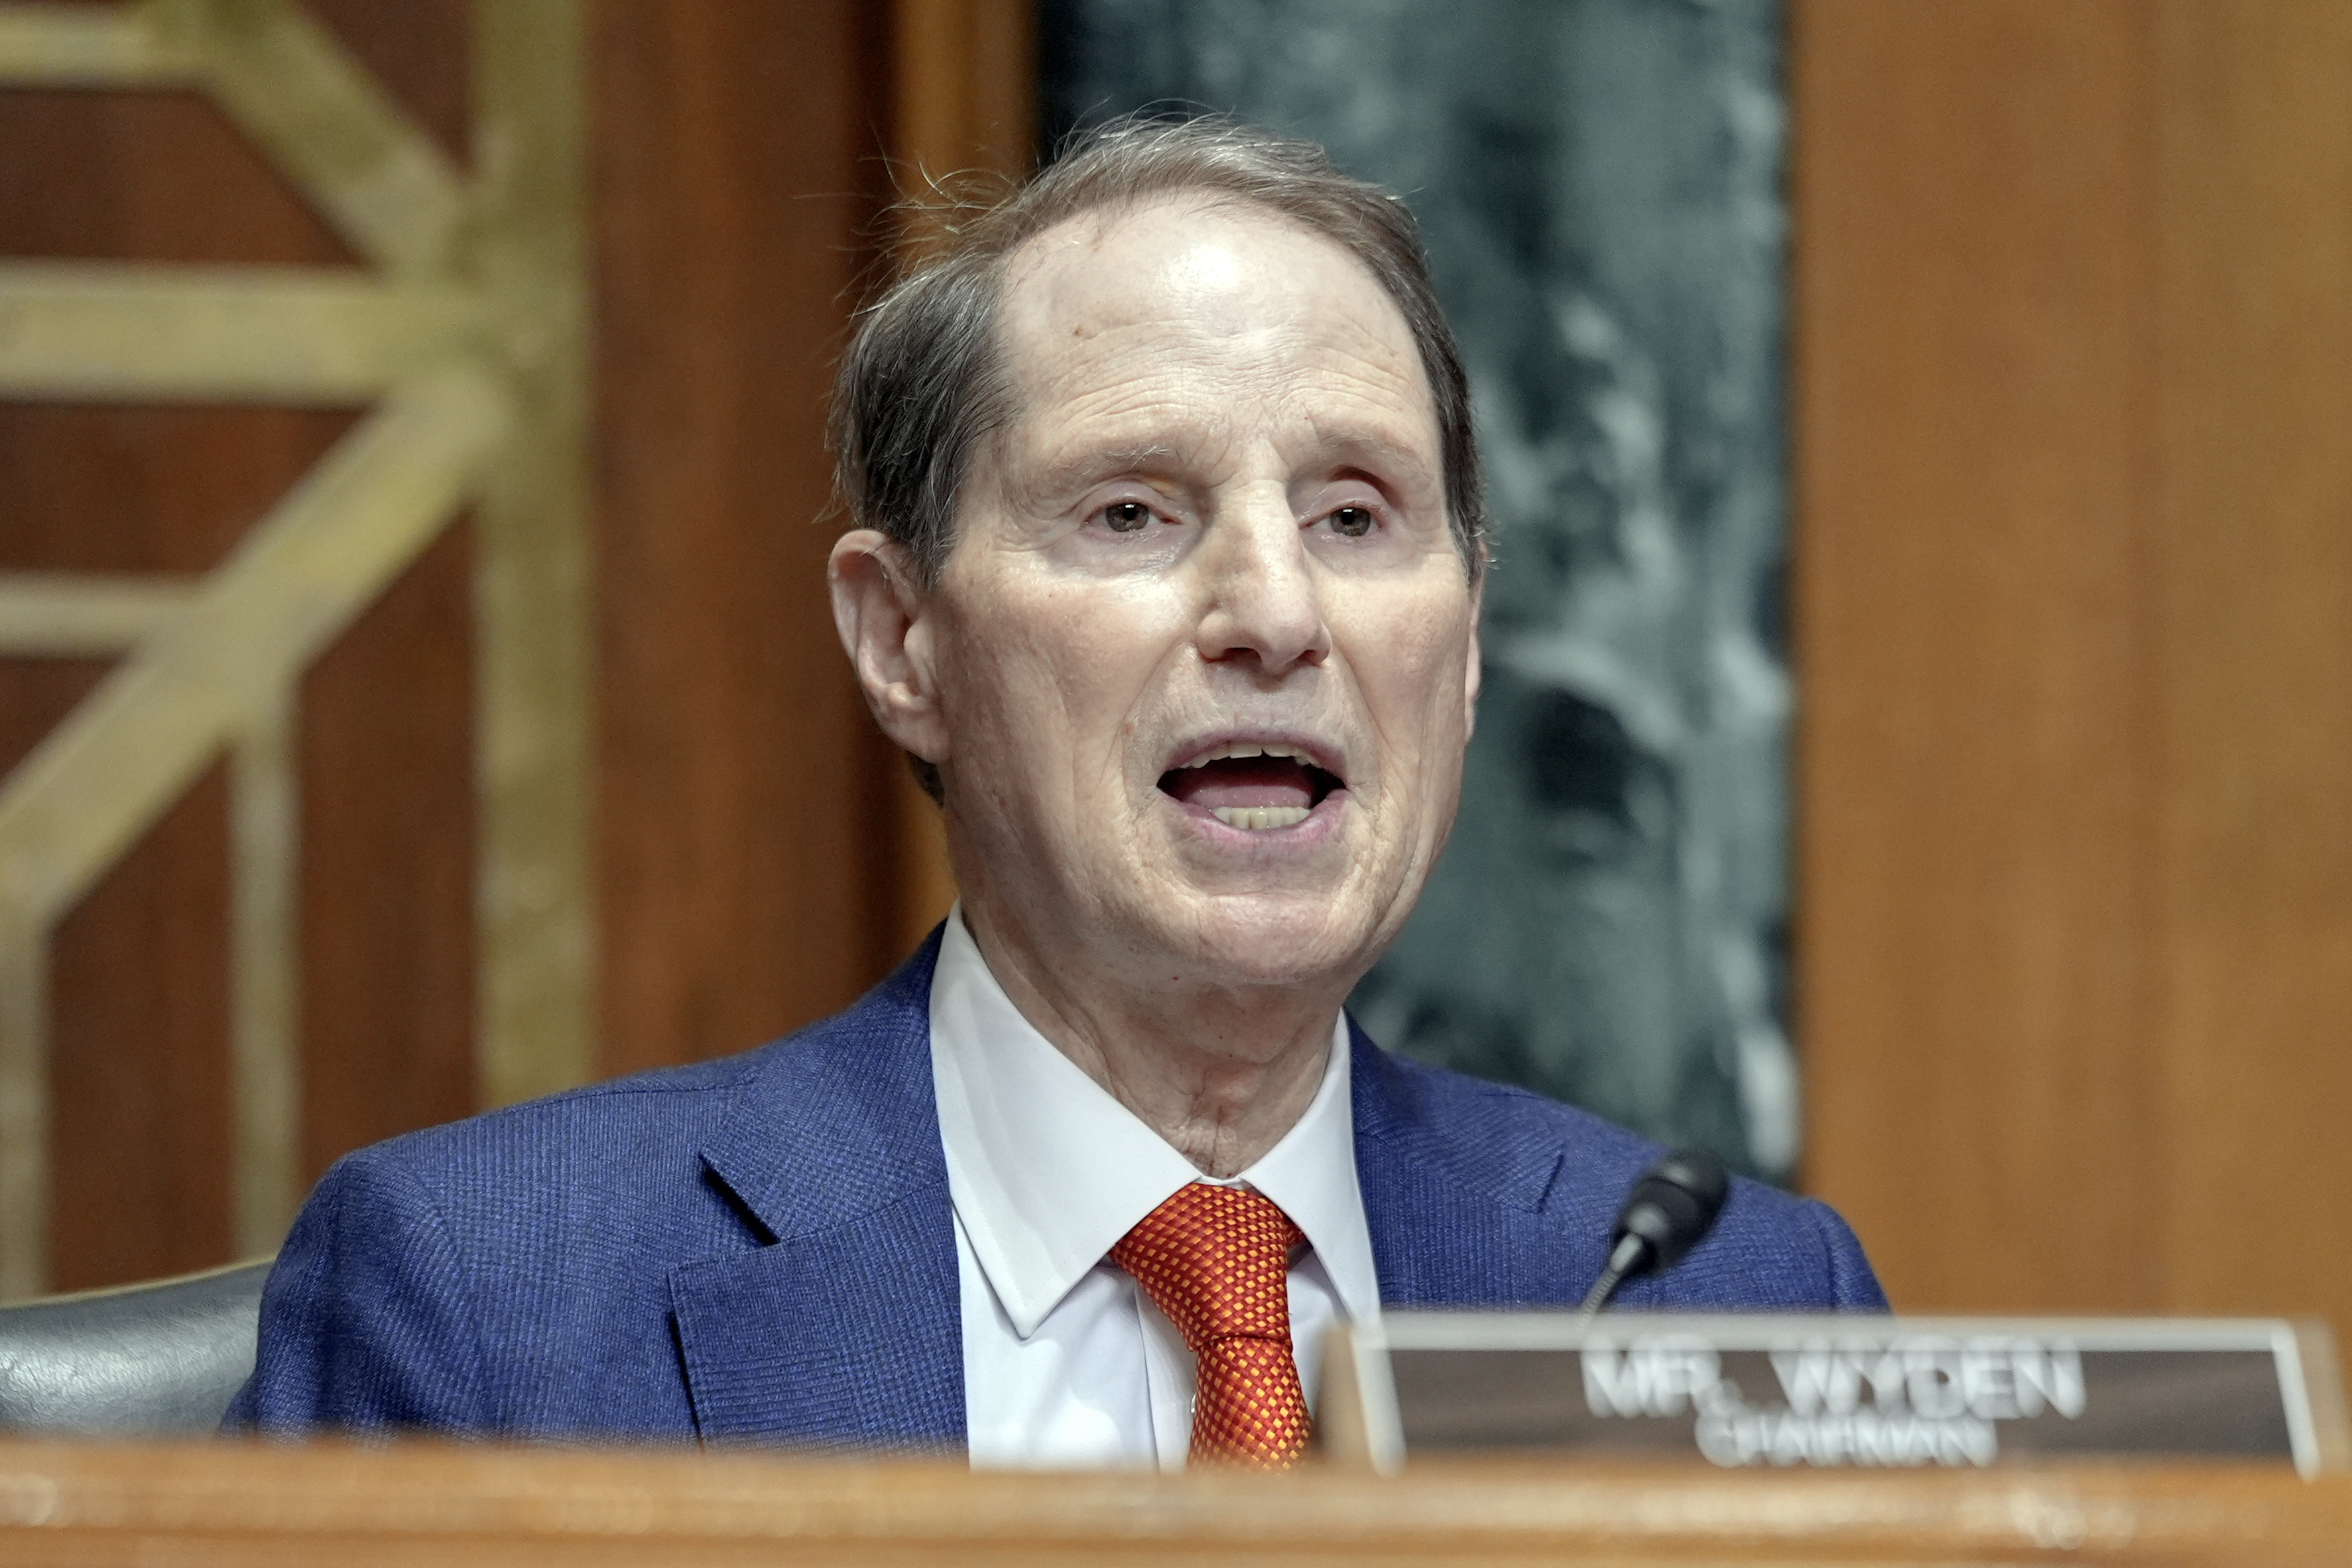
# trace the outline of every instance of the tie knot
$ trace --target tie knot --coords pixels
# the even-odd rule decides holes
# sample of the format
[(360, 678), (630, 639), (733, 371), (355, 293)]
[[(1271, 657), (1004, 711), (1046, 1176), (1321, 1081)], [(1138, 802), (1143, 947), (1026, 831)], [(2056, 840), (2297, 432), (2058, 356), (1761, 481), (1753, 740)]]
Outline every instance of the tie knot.
[(1276, 1339), (1289, 1343), (1287, 1279), (1289, 1254), (1305, 1238), (1297, 1225), (1272, 1200), (1243, 1188), (1193, 1182), (1177, 1192), (1138, 1223), (1110, 1251), (1111, 1260), (1136, 1279), (1197, 1354), (1210, 1342), (1235, 1338)]

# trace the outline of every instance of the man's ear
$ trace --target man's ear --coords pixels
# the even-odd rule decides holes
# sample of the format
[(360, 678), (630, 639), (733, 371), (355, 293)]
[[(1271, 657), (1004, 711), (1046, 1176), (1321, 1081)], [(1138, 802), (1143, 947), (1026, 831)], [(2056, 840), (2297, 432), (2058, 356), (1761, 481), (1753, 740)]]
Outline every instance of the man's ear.
[(833, 548), (828, 565), (828, 584), (836, 627), (870, 708), (885, 735), (901, 748), (935, 764), (947, 760), (948, 735), (937, 686), (929, 596), (919, 590), (902, 548), (876, 529), (856, 529), (845, 534)]
[[(1483, 679), (1481, 632), (1484, 586), (1486, 572), (1483, 570), (1470, 586), (1469, 640), (1465, 660), (1465, 739), (1466, 743), (1475, 731), (1477, 704)], [(1482, 569), (1490, 563), (1483, 541), (1479, 546)]]

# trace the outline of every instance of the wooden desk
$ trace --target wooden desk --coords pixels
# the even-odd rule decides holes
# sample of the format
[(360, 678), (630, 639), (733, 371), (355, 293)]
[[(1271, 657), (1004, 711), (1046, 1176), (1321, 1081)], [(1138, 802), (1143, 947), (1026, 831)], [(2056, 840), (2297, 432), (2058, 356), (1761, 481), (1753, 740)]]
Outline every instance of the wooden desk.
[(2273, 1470), (2169, 1468), (1922, 1473), (1737, 1473), (1507, 1460), (1423, 1462), (1392, 1481), (1329, 1469), (1294, 1475), (977, 1474), (946, 1462), (850, 1463), (669, 1451), (563, 1451), (439, 1446), (283, 1448), (229, 1443), (145, 1448), (0, 1443), (0, 1564), (50, 1565), (614, 1564), (1117, 1563), (1195, 1563), (1632, 1562), (1644, 1563), (1811, 1563), (1896, 1564), (2070, 1562), (2335, 1567), (2352, 1563), (2352, 1476), (2307, 1483)]

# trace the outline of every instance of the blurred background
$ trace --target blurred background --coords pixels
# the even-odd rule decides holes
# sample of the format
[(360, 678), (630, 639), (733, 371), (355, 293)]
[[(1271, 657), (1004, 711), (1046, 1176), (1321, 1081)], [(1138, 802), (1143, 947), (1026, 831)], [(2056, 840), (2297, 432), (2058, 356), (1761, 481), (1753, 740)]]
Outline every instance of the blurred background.
[(932, 814), (869, 726), (835, 643), (820, 578), (832, 534), (823, 397), (848, 319), (899, 234), (891, 195), (960, 170), (1016, 175), (1073, 129), (1123, 111), (1227, 111), (1311, 137), (1414, 205), (1470, 361), (1500, 527), (1485, 640), (1490, 677), (1455, 840), (1412, 925), (1354, 1003), (1386, 1044), (1561, 1096), (1836, 1203), (1905, 1309), (2351, 1312), (2352, 876), (2352, 8), (2334, 0), (158, 0), (0, 10), (0, 1298), (145, 1278), (271, 1250), (308, 1184), (352, 1146), (572, 1082), (745, 1049), (841, 1007), (891, 967), (951, 900)]

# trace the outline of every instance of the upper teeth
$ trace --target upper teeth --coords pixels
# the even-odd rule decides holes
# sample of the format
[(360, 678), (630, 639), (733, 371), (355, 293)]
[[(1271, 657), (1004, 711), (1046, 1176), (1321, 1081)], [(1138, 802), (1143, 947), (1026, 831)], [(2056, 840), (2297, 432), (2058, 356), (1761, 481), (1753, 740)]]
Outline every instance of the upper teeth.
[(1215, 807), (1211, 810), (1220, 821), (1230, 826), (1248, 831), (1260, 831), (1286, 827), (1304, 821), (1311, 813), (1307, 807)]
[(1188, 768), (1199, 767), (1214, 760), (1227, 758), (1244, 758), (1264, 756), (1289, 758), (1312, 765), (1311, 756), (1302, 749), (1284, 744), (1236, 741), (1204, 750), (1181, 766)]

